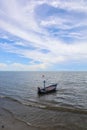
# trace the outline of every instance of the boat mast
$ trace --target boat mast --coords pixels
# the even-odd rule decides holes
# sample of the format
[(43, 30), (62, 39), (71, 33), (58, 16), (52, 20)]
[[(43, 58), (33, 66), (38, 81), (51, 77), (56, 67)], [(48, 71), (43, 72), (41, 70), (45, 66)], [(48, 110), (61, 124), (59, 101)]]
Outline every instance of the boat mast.
[(43, 81), (44, 85), (44, 89), (45, 89), (45, 85), (46, 81), (45, 80)]
[(42, 75), (42, 78), (44, 78), (43, 82), (44, 90), (46, 86), (45, 87), (46, 80), (45, 82), (45, 77), (46, 76)]

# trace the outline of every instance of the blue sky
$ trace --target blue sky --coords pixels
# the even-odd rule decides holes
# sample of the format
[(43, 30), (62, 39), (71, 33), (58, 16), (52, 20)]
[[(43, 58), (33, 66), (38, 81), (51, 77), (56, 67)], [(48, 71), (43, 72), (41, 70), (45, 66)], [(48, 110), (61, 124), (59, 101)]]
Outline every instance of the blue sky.
[(9, 71), (51, 71), (72, 70), (76, 71), (77, 70), (82, 71), (82, 70), (86, 71), (87, 69), (87, 1), (85, 0), (0, 0), (0, 70)]

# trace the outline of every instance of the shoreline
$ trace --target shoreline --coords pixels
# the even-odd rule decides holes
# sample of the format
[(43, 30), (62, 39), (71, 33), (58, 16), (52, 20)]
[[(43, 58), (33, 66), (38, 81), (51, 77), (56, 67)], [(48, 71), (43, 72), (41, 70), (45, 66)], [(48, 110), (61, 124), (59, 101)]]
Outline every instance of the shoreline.
[(62, 111), (48, 110), (31, 106), (27, 106), (18, 102), (16, 102), (16, 100), (13, 101), (9, 99), (1, 98), (0, 99), (0, 130), (33, 130), (66, 130), (86, 130), (87, 128), (87, 114), (82, 114), (74, 112), (73, 113), (69, 111), (70, 112)]

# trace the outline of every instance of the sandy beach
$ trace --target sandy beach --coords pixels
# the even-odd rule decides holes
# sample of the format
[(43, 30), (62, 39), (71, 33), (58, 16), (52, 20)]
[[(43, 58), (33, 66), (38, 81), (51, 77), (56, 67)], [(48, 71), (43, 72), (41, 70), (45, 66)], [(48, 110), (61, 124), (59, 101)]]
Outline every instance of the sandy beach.
[(16, 101), (17, 100), (12, 101), (11, 99), (5, 98), (0, 98), (0, 130), (55, 130), (53, 129), (58, 130), (84, 130), (82, 129), (86, 130), (87, 126), (87, 118), (86, 113), (79, 113), (77, 114), (73, 112), (62, 111), (48, 110), (45, 109), (32, 106), (27, 106)]
[(20, 120), (15, 120), (17, 119), (13, 118), (11, 114), (5, 110), (3, 110), (0, 106), (0, 130), (30, 130), (28, 129), (32, 130), (36, 130), (36, 128), (33, 128), (24, 123), (19, 121)]
[[(12, 113), (13, 112), (11, 112), (4, 107), (4, 99), (3, 102), (1, 98), (0, 103), (0, 130), (38, 130), (38, 128), (30, 126), (31, 125), (24, 122), (23, 121), (16, 118), (15, 117)], [(12, 107), (11, 105), (10, 107)]]
[[(23, 116), (26, 117), (26, 113), (29, 113), (27, 114), (31, 113), (33, 115), (34, 110), (33, 109), (31, 110), (31, 107), (24, 106), (21, 104), (15, 101), (12, 101), (9, 99), (0, 98), (0, 130), (54, 130), (52, 129), (58, 130), (56, 129), (61, 130), (61, 128), (57, 129), (59, 128), (54, 127), (50, 127), (46, 128), (44, 125), (44, 127), (40, 127), (39, 124), (36, 128), (36, 126), (32, 126), (32, 124), (28, 122), (25, 122), (23, 119), (23, 117), (22, 118), (17, 115), (16, 115), (19, 111), (21, 112), (21, 116)], [(26, 109), (26, 108), (30, 108), (30, 109)], [(35, 114), (37, 111), (36, 109), (36, 111)]]

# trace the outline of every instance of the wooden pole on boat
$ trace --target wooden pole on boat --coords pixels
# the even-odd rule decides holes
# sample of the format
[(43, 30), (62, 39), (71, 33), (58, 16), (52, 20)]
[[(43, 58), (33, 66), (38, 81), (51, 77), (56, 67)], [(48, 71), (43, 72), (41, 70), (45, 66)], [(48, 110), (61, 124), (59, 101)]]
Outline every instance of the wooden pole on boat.
[[(46, 84), (45, 78), (43, 82), (44, 86), (44, 90), (45, 88), (45, 82)], [(42, 75), (43, 78), (46, 76)]]
[(45, 89), (45, 85), (46, 81), (45, 80), (43, 81), (44, 85), (44, 89)]

